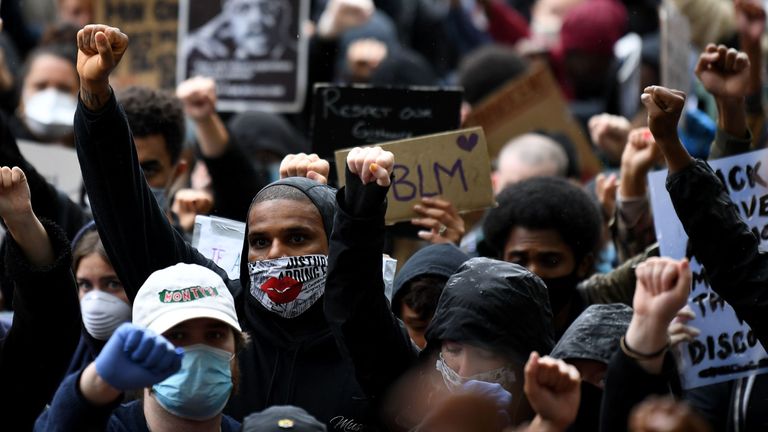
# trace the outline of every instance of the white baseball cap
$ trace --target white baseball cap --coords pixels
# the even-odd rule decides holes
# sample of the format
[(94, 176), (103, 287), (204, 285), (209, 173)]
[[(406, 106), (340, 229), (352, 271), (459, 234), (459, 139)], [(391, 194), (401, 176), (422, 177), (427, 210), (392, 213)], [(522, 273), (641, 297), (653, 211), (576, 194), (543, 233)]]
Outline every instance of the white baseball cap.
[(199, 265), (181, 263), (152, 273), (139, 290), (133, 304), (133, 323), (147, 328), (160, 335), (183, 321), (199, 318), (210, 318), (224, 322), (237, 330), (241, 331), (236, 312), (233, 298), (221, 277), (210, 269)]

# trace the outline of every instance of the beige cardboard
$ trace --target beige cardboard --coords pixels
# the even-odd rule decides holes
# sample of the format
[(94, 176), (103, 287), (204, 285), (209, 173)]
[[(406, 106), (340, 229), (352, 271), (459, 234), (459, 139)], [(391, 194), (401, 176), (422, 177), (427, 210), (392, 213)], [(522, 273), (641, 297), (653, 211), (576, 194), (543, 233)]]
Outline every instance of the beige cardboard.
[(582, 178), (589, 178), (600, 172), (600, 162), (594, 154), (590, 144), (576, 121), (571, 115), (554, 77), (545, 65), (537, 63), (532, 65), (525, 75), (509, 83), (475, 107), (464, 122), (464, 127), (482, 126), (486, 134), (490, 159), (495, 159), (503, 146), (512, 139), (522, 134), (539, 130), (565, 134), (574, 144), (579, 160)]
[(105, 23), (118, 28), (130, 38), (129, 47), (117, 68), (110, 78), (111, 84), (118, 88), (134, 85), (140, 85), (156, 88), (174, 89), (176, 81), (176, 64), (178, 29), (178, 0), (106, 0), (96, 2), (96, 22)]
[[(411, 209), (424, 196), (433, 196), (438, 194), (453, 203), (459, 212), (464, 212), (487, 208), (493, 205), (494, 201), (490, 177), (490, 164), (485, 136), (481, 127), (431, 135), (379, 144), (382, 148), (391, 152), (395, 155), (394, 180), (388, 195), (387, 224), (409, 220), (414, 217), (420, 217)], [(345, 179), (344, 170), (349, 149), (335, 151), (335, 157), (339, 181), (342, 187)]]

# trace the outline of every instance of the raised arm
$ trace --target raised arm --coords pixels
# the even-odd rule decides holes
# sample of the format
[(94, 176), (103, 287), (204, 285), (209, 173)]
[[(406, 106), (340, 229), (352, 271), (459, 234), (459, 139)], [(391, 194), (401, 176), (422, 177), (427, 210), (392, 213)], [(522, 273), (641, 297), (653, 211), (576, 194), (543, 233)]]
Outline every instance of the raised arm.
[(42, 431), (105, 430), (112, 412), (119, 404), (124, 391), (142, 389), (162, 381), (180, 370), (183, 350), (175, 347), (164, 337), (132, 324), (125, 323), (116, 330), (96, 359), (80, 372), (72, 374), (65, 379), (59, 387), (49, 409), (42, 414), (35, 425), (35, 430)]
[(224, 272), (189, 246), (171, 226), (155, 200), (146, 182), (138, 161), (136, 150), (126, 116), (116, 100), (109, 85), (109, 76), (127, 49), (128, 37), (117, 29), (102, 25), (87, 25), (78, 34), (78, 70), (81, 82), (80, 100), (75, 116), (75, 139), (83, 177), (100, 236), (114, 268), (123, 284), (127, 295), (132, 301), (141, 285), (153, 271), (181, 262), (196, 263), (206, 266), (226, 277)]
[(649, 109), (649, 126), (667, 161), (669, 168), (667, 187), (676, 212), (689, 238), (689, 244), (695, 256), (705, 266), (712, 289), (731, 305), (739, 317), (748, 323), (763, 344), (768, 344), (768, 289), (768, 256), (759, 252), (759, 240), (742, 220), (725, 187), (712, 170), (705, 162), (692, 159), (678, 139), (675, 127), (684, 103), (684, 93), (659, 87), (647, 88), (642, 100)]
[(688, 262), (654, 257), (637, 266), (637, 284), (633, 301), (633, 315), (625, 336), (621, 339), (621, 350), (616, 353), (610, 363), (607, 371), (601, 413), (601, 431), (622, 431), (627, 429), (627, 423), (631, 409), (651, 394), (669, 394), (671, 388), (679, 389), (674, 361), (668, 351), (670, 345), (667, 332), (667, 328), (680, 309), (685, 306), (690, 290), (692, 277)]
[(722, 45), (709, 44), (700, 56), (695, 69), (695, 73), (706, 90), (715, 97), (718, 113), (716, 138), (710, 150), (710, 159), (725, 157), (749, 151), (752, 136), (748, 127), (745, 105), (745, 97), (750, 93), (750, 63), (747, 54)]
[(384, 240), (384, 216), (386, 209), (385, 199), (390, 183), (390, 174), (394, 161), (393, 154), (377, 148), (353, 149), (347, 158), (346, 186), (337, 193), (337, 208), (329, 248), (329, 263), (324, 304), (326, 318), (339, 344), (354, 365), (358, 382), (370, 398), (379, 398), (409, 368), (416, 358), (415, 349), (403, 327), (392, 314), (385, 296), (382, 274), (382, 256)]
[(81, 324), (76, 285), (71, 272), (71, 255), (68, 241), (61, 229), (51, 223), (39, 221), (32, 210), (29, 191), (24, 173), (18, 168), (1, 167), (0, 172), (0, 215), (8, 228), (7, 247), (4, 258), (7, 275), (14, 283), (14, 317), (12, 326), (0, 344), (0, 405), (11, 414), (3, 425), (11, 430), (29, 430), (38, 414), (50, 399), (66, 371), (79, 339)]
[(211, 78), (195, 77), (182, 82), (177, 88), (176, 95), (183, 103), (185, 114), (193, 121), (199, 149), (212, 180), (212, 189), (214, 197), (214, 215), (244, 221), (252, 198), (265, 185), (250, 160), (233, 140), (216, 110), (216, 84)]

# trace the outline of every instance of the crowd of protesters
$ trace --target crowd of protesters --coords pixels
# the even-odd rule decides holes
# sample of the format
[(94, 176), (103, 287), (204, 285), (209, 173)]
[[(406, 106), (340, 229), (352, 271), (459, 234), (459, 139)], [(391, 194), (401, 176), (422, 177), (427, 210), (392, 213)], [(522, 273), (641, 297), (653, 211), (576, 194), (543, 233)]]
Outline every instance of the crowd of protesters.
[[(342, 168), (344, 187), (333, 187), (332, 164), (315, 154), (310, 144), (311, 97), (299, 114), (217, 111), (216, 80), (198, 75), (170, 89), (118, 85), (111, 79), (131, 46), (131, 35), (108, 22), (94, 24), (98, 2), (93, 0), (3, 1), (0, 8), (0, 216), (4, 233), (0, 253), (0, 430), (17, 431), (503, 431), (756, 431), (768, 428), (768, 382), (758, 375), (685, 390), (673, 350), (699, 335), (687, 306), (693, 278), (688, 260), (660, 256), (649, 195), (648, 172), (665, 167), (670, 200), (689, 238), (688, 253), (704, 266), (710, 286), (751, 327), (758, 342), (768, 342), (768, 256), (760, 251), (760, 239), (742, 219), (725, 186), (706, 161), (765, 148), (763, 63), (766, 11), (758, 0), (671, 0), (691, 27), (691, 52), (697, 52), (690, 89), (663, 88), (658, 0), (313, 0), (300, 37), (309, 39), (308, 89), (320, 82), (382, 86), (461, 86), (463, 93), (462, 119), (508, 83), (540, 63), (548, 66), (603, 170), (594, 178), (584, 177), (575, 142), (560, 135), (534, 131), (512, 137), (493, 160), (490, 179), (496, 204), (481, 215), (466, 217), (446, 197), (421, 198), (408, 230), (393, 230), (384, 223), (397, 155), (376, 145), (351, 149)], [(190, 245), (196, 216), (218, 216), (246, 223), (237, 279)], [(56, 188), (21, 152), (19, 140), (76, 149), (84, 191), (78, 200)], [(615, 46), (628, 35), (641, 38), (640, 83), (622, 80)], [(385, 294), (382, 255), (401, 257), (390, 298)], [(223, 12), (262, 7), (268, 0), (220, 0)], [(626, 101), (630, 84), (641, 97)], [(202, 41), (178, 41), (198, 50)]]

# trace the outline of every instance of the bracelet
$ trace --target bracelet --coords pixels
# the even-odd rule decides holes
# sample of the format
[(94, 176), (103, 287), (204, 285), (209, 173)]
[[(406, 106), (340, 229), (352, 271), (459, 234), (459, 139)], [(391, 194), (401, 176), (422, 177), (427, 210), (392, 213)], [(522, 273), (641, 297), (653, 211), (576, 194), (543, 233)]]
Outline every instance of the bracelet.
[(643, 353), (636, 351), (629, 346), (626, 342), (623, 335), (620, 340), (620, 348), (627, 356), (636, 360), (649, 360), (654, 359), (664, 354), (670, 347), (670, 342), (668, 338), (667, 342), (664, 347), (657, 351), (649, 354)]

